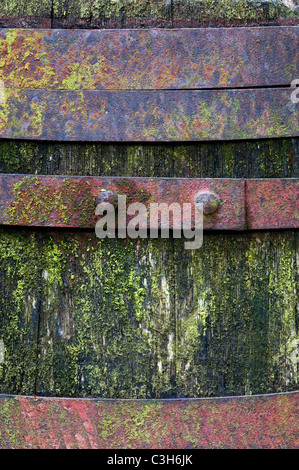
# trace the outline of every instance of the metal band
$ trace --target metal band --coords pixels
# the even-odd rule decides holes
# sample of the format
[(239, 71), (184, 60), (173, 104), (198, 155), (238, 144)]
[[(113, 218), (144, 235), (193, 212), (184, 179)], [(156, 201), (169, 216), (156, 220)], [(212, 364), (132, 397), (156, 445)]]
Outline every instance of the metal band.
[[(290, 228), (299, 228), (299, 179), (260, 179), (256, 180), (230, 179), (195, 179), (159, 178), (103, 177), (32, 176), (0, 174), (0, 223), (5, 225), (94, 228), (96, 223), (95, 209), (98, 203), (97, 198), (105, 190), (115, 195), (116, 209), (118, 195), (125, 195), (127, 205), (137, 202), (142, 203), (148, 211), (151, 203), (165, 203), (169, 206), (174, 203), (178, 203), (182, 209), (184, 203), (190, 203), (194, 209), (198, 201), (204, 203), (204, 229), (215, 230), (232, 230)], [(149, 218), (144, 222), (149, 228)], [(194, 226), (194, 214), (191, 222)]]

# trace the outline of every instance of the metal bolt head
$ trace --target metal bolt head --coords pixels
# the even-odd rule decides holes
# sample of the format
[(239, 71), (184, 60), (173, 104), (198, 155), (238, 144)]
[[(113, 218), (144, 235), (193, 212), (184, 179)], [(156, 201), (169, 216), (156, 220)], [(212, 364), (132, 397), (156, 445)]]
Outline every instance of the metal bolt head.
[(109, 203), (113, 205), (115, 205), (117, 197), (113, 191), (104, 189), (101, 189), (101, 191), (99, 195), (97, 197), (97, 202), (98, 204), (103, 203)]
[(219, 199), (217, 195), (208, 190), (204, 190), (197, 194), (195, 201), (195, 206), (197, 206), (197, 204), (203, 204), (203, 214), (206, 215), (212, 214), (218, 210), (220, 203)]

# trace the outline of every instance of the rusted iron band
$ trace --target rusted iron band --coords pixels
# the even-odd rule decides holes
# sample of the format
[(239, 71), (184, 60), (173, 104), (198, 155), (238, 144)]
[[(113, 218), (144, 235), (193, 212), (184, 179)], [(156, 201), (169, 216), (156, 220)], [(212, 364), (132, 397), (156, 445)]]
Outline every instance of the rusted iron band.
[(298, 448), (298, 408), (299, 392), (224, 398), (161, 400), (126, 400), (76, 399), (26, 396), (0, 396), (0, 448), (72, 448), (117, 449), (195, 449), (228, 448), (235, 449), (260, 448), (265, 449), (288, 448)]
[(291, 81), (299, 76), (299, 26), (269, 27), (246, 28), (208, 28), (171, 30), (163, 29), (139, 30), (46, 30), (4, 29), (0, 30), (0, 51), (1, 61), (0, 78), (7, 88), (79, 90), (139, 90), (256, 87), (290, 85)]
[[(3, 174), (0, 177), (0, 223), (5, 225), (94, 228), (96, 223), (95, 209), (100, 200), (96, 200), (103, 190), (110, 191), (115, 197), (116, 201), (107, 201), (118, 204), (117, 196), (126, 195), (127, 207), (134, 202), (142, 203), (149, 211), (152, 203), (165, 203), (169, 206), (173, 203), (178, 203), (182, 209), (184, 203), (192, 203), (192, 226), (194, 226), (194, 214), (196, 202), (205, 204), (204, 229), (219, 230), (235, 230), (285, 228), (299, 228), (298, 206), (299, 196), (299, 179), (246, 180), (242, 179), (193, 179), (114, 177), (91, 177), (31, 176)], [(149, 218), (146, 218), (144, 224), (149, 226)], [(184, 219), (178, 214), (180, 223)], [(173, 223), (177, 224), (178, 219), (174, 218)], [(132, 217), (131, 215), (127, 217), (127, 223)], [(170, 219), (170, 228), (172, 228), (172, 217)]]
[[(148, 210), (151, 202), (165, 203), (169, 205), (176, 202), (181, 204), (190, 202), (194, 209), (197, 194), (204, 190), (213, 190), (219, 198), (220, 208), (212, 214), (205, 216), (205, 228), (218, 229), (243, 229), (245, 223), (244, 196), (244, 181), (240, 180), (216, 179), (183, 179), (161, 178), (73, 177), (47, 176), (0, 175), (0, 223), (4, 224), (67, 227), (75, 227), (94, 228), (96, 223), (95, 210), (97, 203), (97, 198), (104, 189), (112, 191), (116, 196), (125, 194), (127, 205), (137, 202), (144, 204)], [(127, 220), (133, 218), (128, 215)], [(194, 223), (194, 214), (191, 222)]]
[(256, 179), (256, 180), (246, 180), (246, 197), (247, 219), (248, 226), (258, 229), (277, 228), (299, 228), (299, 179), (280, 179), (266, 180)]
[(299, 105), (291, 102), (291, 94), (294, 90), (290, 88), (221, 90), (132, 91), (72, 91), (4, 89), (0, 94), (2, 98), (0, 105), (0, 138), (70, 141), (158, 141), (162, 142), (175, 141), (225, 140), (291, 136), (299, 136)]
[(29, 30), (7, 29), (0, 30), (1, 69), (0, 74), (0, 138), (72, 141), (181, 141), (245, 139), (299, 135), (299, 107), (292, 101), (290, 83), (299, 76), (299, 26), (288, 27), (222, 28), (167, 30), (117, 30), (113, 31), (67, 30)]

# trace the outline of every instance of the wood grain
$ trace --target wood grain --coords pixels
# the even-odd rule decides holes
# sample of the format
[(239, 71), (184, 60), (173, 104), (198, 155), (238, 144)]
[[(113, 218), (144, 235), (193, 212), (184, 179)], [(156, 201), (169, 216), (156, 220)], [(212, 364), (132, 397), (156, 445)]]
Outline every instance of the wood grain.
[(34, 173), (44, 175), (57, 175), (114, 176), (198, 178), (299, 178), (299, 138), (280, 138), (252, 141), (164, 143), (97, 143), (75, 142), (55, 142), (0, 140), (0, 173), (17, 173), (27, 175)]
[(0, 365), (2, 393), (11, 393), (62, 396), (95, 396), (109, 398), (152, 398), (222, 396), (297, 390), (296, 327), (298, 233), (294, 232), (258, 232), (239, 234), (206, 234), (202, 248), (198, 250), (184, 250), (183, 240), (148, 240), (136, 241), (110, 240), (98, 241), (93, 233), (35, 231), (1, 228), (1, 263), (2, 295), (0, 305), (2, 322), (0, 333), (6, 348), (6, 362)]
[(298, 24), (298, 11), (280, 0), (276, 1), (235, 0), (223, 0), (219, 1), (209, 0), (141, 0), (137, 2), (133, 0), (45, 0), (41, 1), (31, 0), (2, 0), (0, 7), (0, 27), (52, 28), (72, 28), (109, 29), (130, 28), (209, 27), (261, 25), (285, 25)]

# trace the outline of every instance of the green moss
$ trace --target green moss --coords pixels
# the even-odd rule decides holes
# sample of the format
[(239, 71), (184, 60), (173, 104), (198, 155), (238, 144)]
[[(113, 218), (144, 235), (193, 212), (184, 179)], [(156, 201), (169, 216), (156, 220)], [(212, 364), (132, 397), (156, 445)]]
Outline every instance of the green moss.
[(69, 15), (76, 18), (106, 18), (104, 19), (118, 18), (125, 11), (127, 17), (136, 20), (150, 16), (164, 19), (165, 13), (165, 9), (170, 6), (167, 0), (160, 1), (152, 0), (150, 2), (142, 0), (143, 1), (131, 0), (110, 0), (106, 1), (102, 0), (94, 0), (75, 2), (69, 2), (67, 10), (59, 0), (54, 0), (53, 7), (54, 16), (55, 15), (59, 17)]
[(299, 177), (298, 141), (294, 139), (264, 139), (255, 141), (207, 142), (179, 144), (142, 144), (137, 145), (125, 144), (116, 145), (99, 143), (53, 143), (4, 140), (0, 141), (0, 169), (2, 173), (43, 174), (65, 174), (74, 175), (83, 174), (87, 175), (161, 177), (261, 177), (265, 178), (294, 177)]
[(29, 142), (24, 145), (19, 143), (15, 141), (9, 141), (5, 140), (0, 143), (0, 163), (1, 171), (10, 173), (16, 173), (20, 172), (25, 171), (30, 168), (35, 153), (36, 145)]
[[(263, 0), (259, 1), (251, 0), (168, 0), (86, 0), (63, 2), (59, 0), (46, 0), (40, 3), (33, 0), (22, 1), (10, 0), (2, 0), (0, 7), (0, 17), (7, 18), (24, 19), (30, 22), (30, 18), (41, 18), (58, 22), (60, 26), (65, 27), (69, 25), (76, 25), (80, 27), (145, 27), (149, 24), (168, 27), (180, 25), (229, 25), (274, 24), (281, 23), (284, 19), (295, 22), (298, 18), (299, 12), (286, 6), (282, 0)], [(32, 27), (36, 27), (35, 22)]]
[(50, 17), (51, 11), (51, 6), (52, 0), (44, 0), (41, 2), (37, 2), (34, 0), (26, 0), (26, 2), (22, 1), (14, 0), (2, 0), (0, 7), (0, 16), (8, 16), (12, 17), (27, 16), (46, 16)]
[[(116, 397), (124, 398), (129, 396), (143, 398), (171, 394), (174, 357), (169, 334), (173, 329), (172, 323), (171, 296), (167, 272), (160, 279), (160, 275), (165, 269), (159, 260), (161, 247), (165, 244), (158, 239), (152, 244), (143, 246), (129, 241), (106, 240), (97, 242), (93, 236), (82, 245), (79, 237), (66, 237), (57, 244), (52, 239), (51, 246), (45, 245), (45, 250), (50, 253), (43, 256), (44, 281), (43, 296), (46, 300), (42, 307), (43, 312), (40, 327), (40, 348), (43, 352), (39, 362), (38, 393), (49, 393), (69, 395)], [(50, 260), (52, 267), (56, 266), (52, 276), (49, 271)], [(62, 257), (57, 255), (57, 249), (62, 252)], [(49, 279), (57, 280), (54, 284)], [(65, 265), (64, 258), (69, 260)], [(153, 258), (157, 266), (153, 266)]]
[[(250, 354), (248, 361), (251, 368), (249, 381), (253, 384), (253, 390), (261, 389), (265, 392), (269, 392), (271, 383), (275, 387), (275, 391), (285, 391), (291, 382), (296, 383), (298, 379), (296, 368), (296, 363), (290, 360), (292, 354), (288, 355), (286, 351), (289, 344), (294, 348), (298, 339), (298, 332), (296, 332), (296, 277), (294, 273), (294, 242), (283, 236), (278, 236), (270, 245), (263, 243), (263, 237), (252, 240), (246, 253), (246, 259), (248, 267), (247, 282), (247, 287), (251, 295), (251, 301), (253, 316), (248, 333), (254, 354)], [(267, 271), (263, 266), (261, 260), (267, 265)], [(260, 298), (263, 291), (264, 297), (263, 302)], [(267, 331), (267, 335), (263, 335), (263, 331)]]
[(33, 237), (22, 237), (21, 233), (1, 232), (0, 244), (1, 276), (4, 283), (3, 288), (3, 294), (0, 300), (1, 321), (0, 326), (0, 335), (5, 345), (5, 363), (0, 365), (0, 384), (1, 393), (29, 393), (34, 391), (36, 372), (38, 313), (40, 302), (40, 285), (39, 281), (40, 269), (40, 257), (37, 240)]
[(63, 224), (75, 223), (79, 227), (95, 223), (94, 211), (95, 203), (95, 198), (91, 192), (91, 184), (86, 180), (76, 180), (64, 179), (59, 186), (51, 185), (51, 181), (46, 184), (39, 177), (30, 177), (26, 176), (14, 184), (13, 191), (14, 199), (8, 208), (11, 223), (20, 223), (30, 225), (42, 225), (50, 222), (54, 215), (56, 223)]
[(214, 19), (223, 20), (227, 22), (232, 21), (261, 22), (264, 20), (274, 20), (278, 18), (285, 17), (293, 18), (296, 17), (295, 11), (289, 8), (281, 1), (265, 1), (243, 0), (192, 0), (188, 1), (184, 0), (178, 0), (174, 5), (174, 9), (175, 17), (188, 19), (191, 22), (197, 20), (206, 21), (210, 21)]
[(6, 348), (5, 364), (0, 365), (1, 393), (30, 393), (66, 396), (99, 396), (107, 398), (153, 398), (157, 397), (233, 395), (248, 393), (265, 393), (296, 389), (298, 380), (296, 369), (296, 348), (297, 342), (295, 252), (293, 232), (235, 234), (205, 234), (203, 247), (196, 251), (183, 250), (183, 240), (97, 240), (94, 234), (67, 232), (49, 234), (6, 229), (2, 233), (0, 247), (0, 274), (6, 295), (0, 299), (1, 318), (0, 333)]
[(177, 0), (171, 3), (167, 0), (159, 1), (153, 0), (149, 1), (145, 0), (111, 0), (107, 1), (101, 0), (94, 0), (75, 2), (68, 2), (67, 6), (58, 0), (54, 0), (53, 9), (54, 15), (59, 17), (68, 16), (79, 19), (101, 18), (110, 19), (116, 19), (120, 17), (124, 14), (127, 20), (131, 19), (135, 21), (153, 18), (163, 20), (170, 20), (172, 11), (174, 19), (183, 19), (189, 21), (199, 18), (203, 21), (207, 21), (212, 19), (235, 20), (251, 21), (249, 20), (275, 19), (282, 16), (291, 18), (295, 16), (295, 12), (289, 8), (281, 1), (262, 1), (258, 2), (253, 0)]
[[(296, 347), (298, 340), (296, 329), (296, 276), (294, 272), (295, 255), (294, 250), (294, 239), (287, 234), (254, 234), (238, 235), (230, 243), (226, 236), (218, 235), (205, 238), (203, 247), (197, 252), (186, 255), (177, 284), (179, 311), (179, 320), (177, 326), (177, 387), (183, 395), (188, 396), (257, 393), (267, 393), (275, 391), (285, 391), (297, 386), (298, 376), (296, 361)], [(178, 250), (178, 258), (182, 254)]]

